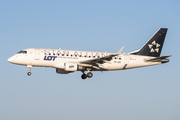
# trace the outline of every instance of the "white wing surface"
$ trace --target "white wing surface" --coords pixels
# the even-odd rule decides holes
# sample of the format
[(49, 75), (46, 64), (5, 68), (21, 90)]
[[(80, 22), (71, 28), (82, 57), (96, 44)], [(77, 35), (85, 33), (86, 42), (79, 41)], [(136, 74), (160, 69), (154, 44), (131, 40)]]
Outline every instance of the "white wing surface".
[(122, 51), (124, 47), (123, 47), (115, 54), (113, 54), (106, 56), (98, 58), (91, 59), (82, 61), (79, 61), (79, 63), (86, 64), (92, 64), (90, 65), (98, 64), (102, 64), (112, 60), (112, 58), (119, 55)]

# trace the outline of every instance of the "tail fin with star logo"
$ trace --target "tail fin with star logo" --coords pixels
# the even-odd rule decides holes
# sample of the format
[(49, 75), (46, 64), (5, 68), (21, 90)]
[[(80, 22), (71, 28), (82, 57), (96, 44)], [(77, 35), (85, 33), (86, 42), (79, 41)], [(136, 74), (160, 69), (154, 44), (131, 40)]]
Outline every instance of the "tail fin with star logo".
[(136, 51), (129, 53), (131, 54), (140, 55), (149, 56), (158, 57), (160, 56), (163, 45), (165, 38), (167, 30), (167, 28), (160, 28), (146, 43), (142, 48)]

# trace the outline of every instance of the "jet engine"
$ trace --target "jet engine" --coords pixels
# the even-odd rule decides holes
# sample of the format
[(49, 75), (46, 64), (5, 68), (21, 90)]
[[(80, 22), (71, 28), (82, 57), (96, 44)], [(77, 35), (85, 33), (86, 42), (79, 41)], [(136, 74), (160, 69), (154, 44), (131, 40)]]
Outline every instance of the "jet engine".
[(63, 69), (56, 68), (56, 73), (63, 74), (68, 74), (72, 72), (73, 71), (66, 71)]
[(68, 71), (77, 71), (77, 64), (73, 63), (65, 63), (65, 70)]
[(53, 66), (56, 68), (56, 72), (62, 74), (69, 74), (67, 73), (77, 71), (81, 71), (85, 70), (85, 67), (79, 65), (75, 63), (59, 63)]

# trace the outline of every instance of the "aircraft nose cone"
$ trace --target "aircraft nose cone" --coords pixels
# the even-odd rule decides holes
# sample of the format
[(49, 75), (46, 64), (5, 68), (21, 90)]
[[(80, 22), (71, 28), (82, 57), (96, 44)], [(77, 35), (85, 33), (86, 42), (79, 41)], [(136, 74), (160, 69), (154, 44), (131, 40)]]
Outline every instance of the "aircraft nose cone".
[(14, 61), (14, 60), (11, 56), (7, 61), (11, 63)]

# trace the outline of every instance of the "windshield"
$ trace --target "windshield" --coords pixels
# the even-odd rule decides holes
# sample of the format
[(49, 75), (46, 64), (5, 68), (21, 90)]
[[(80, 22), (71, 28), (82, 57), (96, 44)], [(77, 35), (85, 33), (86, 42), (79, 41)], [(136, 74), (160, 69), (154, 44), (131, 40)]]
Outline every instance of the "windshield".
[(22, 50), (17, 53), (27, 54), (27, 51)]

